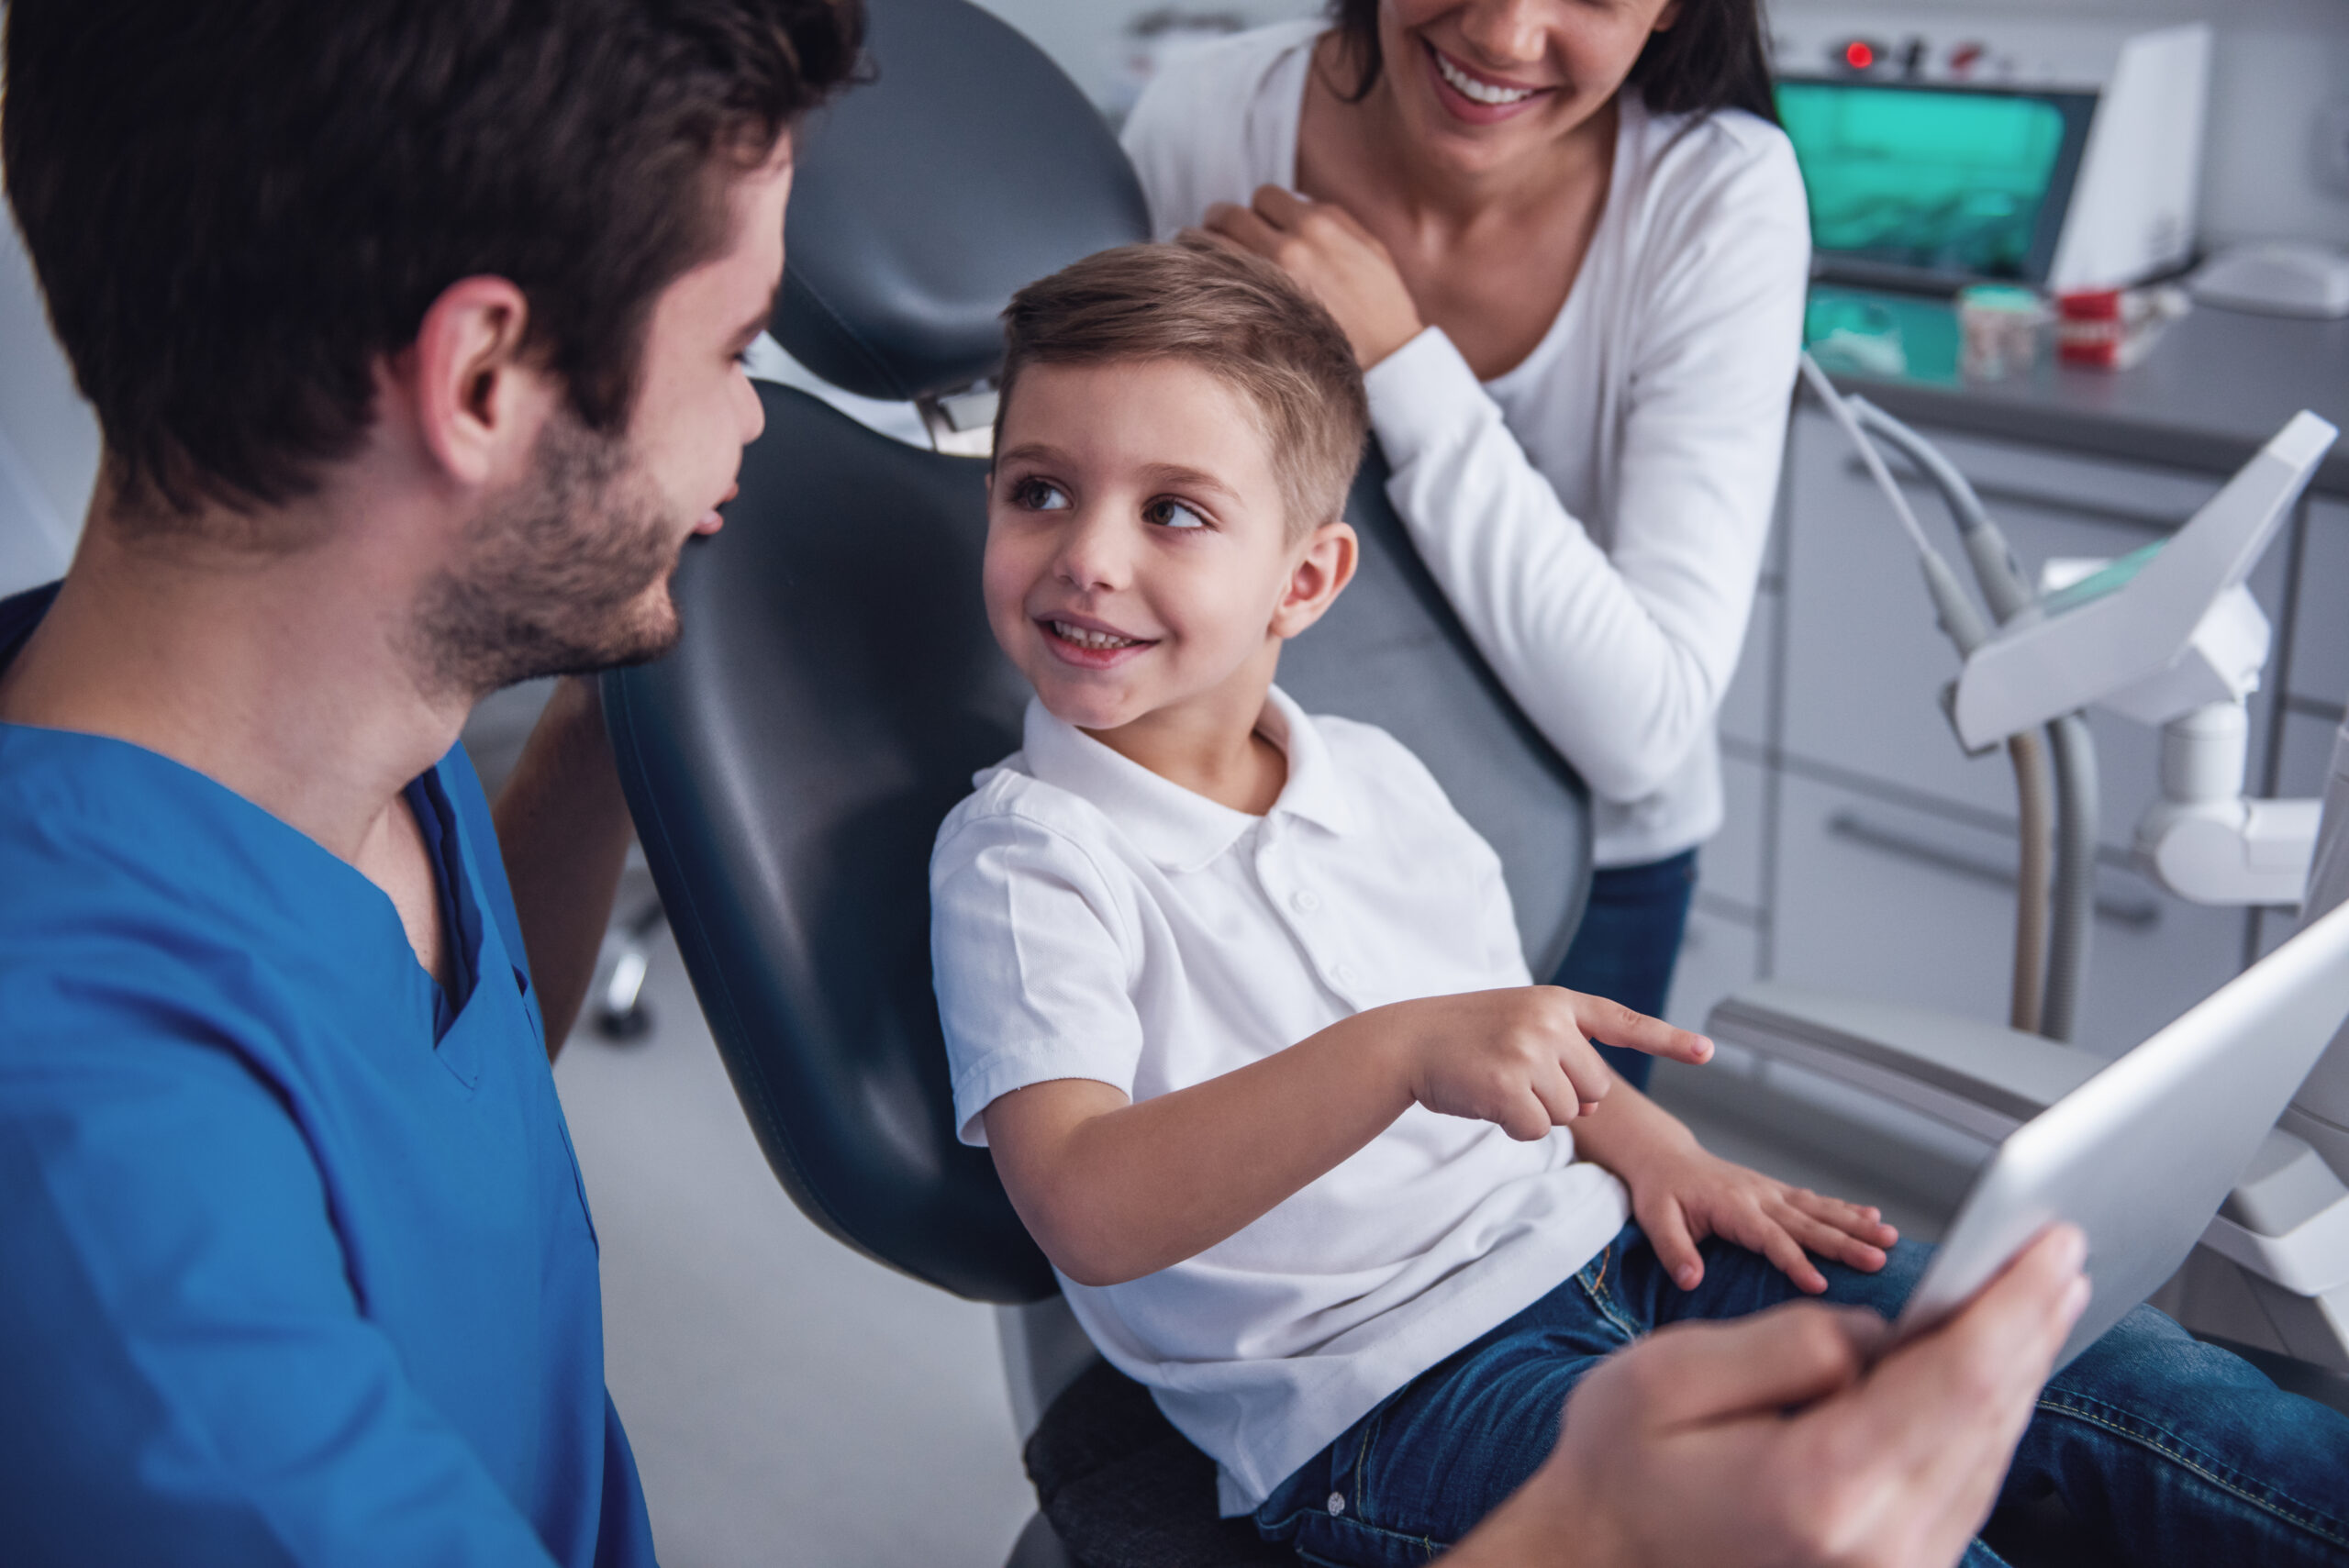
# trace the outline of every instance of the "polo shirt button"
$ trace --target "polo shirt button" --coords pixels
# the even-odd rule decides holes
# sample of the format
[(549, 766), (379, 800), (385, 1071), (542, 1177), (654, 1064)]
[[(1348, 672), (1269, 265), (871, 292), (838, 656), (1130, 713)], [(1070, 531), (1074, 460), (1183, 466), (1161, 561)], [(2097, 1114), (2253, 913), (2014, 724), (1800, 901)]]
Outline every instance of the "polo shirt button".
[(1332, 1491), (1327, 1500), (1327, 1510), (1332, 1517), (1342, 1515), (1345, 1509), (1345, 1501), (1341, 1493)]
[(1349, 983), (1353, 980), (1353, 973), (1349, 965), (1341, 962), (1333, 965), (1330, 972), (1332, 979), (1341, 984)]
[(1310, 913), (1318, 909), (1320, 906), (1321, 901), (1317, 894), (1308, 889), (1299, 891), (1293, 895), (1291, 901), (1294, 908), (1300, 912)]

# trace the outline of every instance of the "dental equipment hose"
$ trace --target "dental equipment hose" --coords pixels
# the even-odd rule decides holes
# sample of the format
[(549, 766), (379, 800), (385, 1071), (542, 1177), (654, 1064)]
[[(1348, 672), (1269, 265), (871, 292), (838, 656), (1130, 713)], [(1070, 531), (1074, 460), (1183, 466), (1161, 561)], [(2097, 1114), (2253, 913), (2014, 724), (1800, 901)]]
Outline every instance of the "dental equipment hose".
[[(2053, 722), (2046, 730), (2054, 774), (2053, 908), (2050, 902), (2047, 759), (2029, 733), (2009, 738), (2008, 751), (2016, 777), (2021, 838), (2016, 910), (2016, 943), (2009, 1014), (2013, 1028), (2067, 1041), (2075, 1026), (2089, 947), (2098, 787), (2094, 745), (2083, 717), (2074, 714)], [(1948, 565), (1932, 546), (1868, 434), (1873, 429), (1909, 457), (1942, 493), (1956, 522), (1985, 598), (2003, 623), (2034, 600), (2006, 540), (1963, 475), (1925, 439), (1862, 398), (1843, 399), (1808, 352), (1798, 361), (1802, 376), (1852, 444), (1911, 540), (1940, 623), (1963, 660), (1987, 639), (1988, 630)]]
[(2007, 747), (2016, 778), (2020, 820), (2020, 845), (2009, 1027), (2021, 1032), (2037, 1032), (2043, 1021), (2044, 966), (2048, 952), (2047, 928), (2052, 803), (2046, 762), (2038, 734), (2025, 730), (2009, 738)]
[[(2085, 982), (2094, 920), (2094, 858), (2099, 822), (2099, 778), (2093, 737), (2083, 716), (2076, 713), (2049, 724), (2042, 768), (2052, 762), (2054, 788), (2053, 906), (2043, 866), (2035, 876), (2032, 858), (2046, 829), (2032, 820), (2033, 784), (2026, 782), (2025, 761), (2009, 750), (2016, 767), (2022, 850), (2018, 893), (2018, 959), (2012, 997), (2015, 1026), (2063, 1042), (2072, 1038)], [(1896, 448), (1935, 484), (1957, 524), (1978, 584), (1997, 619), (2003, 625), (2036, 599), (2007, 541), (1965, 476), (1925, 438), (1860, 395), (1846, 400), (1857, 426)], [(2044, 931), (2044, 948), (2034, 947), (2033, 970), (2043, 961), (2043, 975), (2027, 975), (2021, 956), (2026, 926)], [(2039, 980), (2042, 1000), (2028, 1015), (2023, 1007), (2027, 980)]]

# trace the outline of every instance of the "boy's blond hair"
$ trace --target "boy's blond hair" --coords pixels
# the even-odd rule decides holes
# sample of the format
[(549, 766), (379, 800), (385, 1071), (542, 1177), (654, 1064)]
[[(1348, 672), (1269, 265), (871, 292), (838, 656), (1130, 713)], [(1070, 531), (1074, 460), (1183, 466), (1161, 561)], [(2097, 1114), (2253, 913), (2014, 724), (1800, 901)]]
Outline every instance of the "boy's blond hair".
[(997, 440), (1021, 372), (1031, 365), (1173, 359), (1193, 362), (1241, 391), (1258, 415), (1279, 484), (1291, 539), (1340, 517), (1368, 433), (1368, 414), (1363, 379), (1347, 339), (1334, 319), (1272, 262), (1190, 235), (1174, 242), (1127, 246), (1097, 253), (1019, 291), (1004, 313), (1007, 344), (996, 423)]

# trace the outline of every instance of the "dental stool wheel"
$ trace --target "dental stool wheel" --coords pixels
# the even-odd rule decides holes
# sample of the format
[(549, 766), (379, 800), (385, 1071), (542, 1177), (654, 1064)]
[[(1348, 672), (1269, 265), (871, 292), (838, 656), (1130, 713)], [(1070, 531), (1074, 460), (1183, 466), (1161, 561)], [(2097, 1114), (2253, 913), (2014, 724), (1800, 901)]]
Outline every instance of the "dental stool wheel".
[(653, 1019), (651, 1007), (640, 1001), (623, 1011), (612, 1011), (599, 1005), (595, 1020), (596, 1033), (606, 1040), (618, 1044), (635, 1043), (651, 1033)]
[(641, 1040), (651, 1032), (653, 1014), (641, 996), (650, 968), (651, 942), (665, 920), (659, 900), (651, 899), (615, 929), (618, 950), (607, 977), (596, 992), (594, 1010), (595, 1029), (602, 1038), (616, 1044)]

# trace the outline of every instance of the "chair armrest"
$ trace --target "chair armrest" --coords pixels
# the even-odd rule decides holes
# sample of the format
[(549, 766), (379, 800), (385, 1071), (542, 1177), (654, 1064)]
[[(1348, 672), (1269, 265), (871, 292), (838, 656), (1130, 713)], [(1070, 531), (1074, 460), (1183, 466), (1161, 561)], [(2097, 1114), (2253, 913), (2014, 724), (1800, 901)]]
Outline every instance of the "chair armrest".
[(1827, 993), (1767, 980), (1742, 989), (1714, 1006), (1706, 1031), (1720, 1045), (1741, 1049), (1767, 1062), (1786, 1063), (1857, 1088), (1978, 1137), (1997, 1141), (2105, 1067), (2105, 1059), (2043, 1038), (1942, 1013)]

